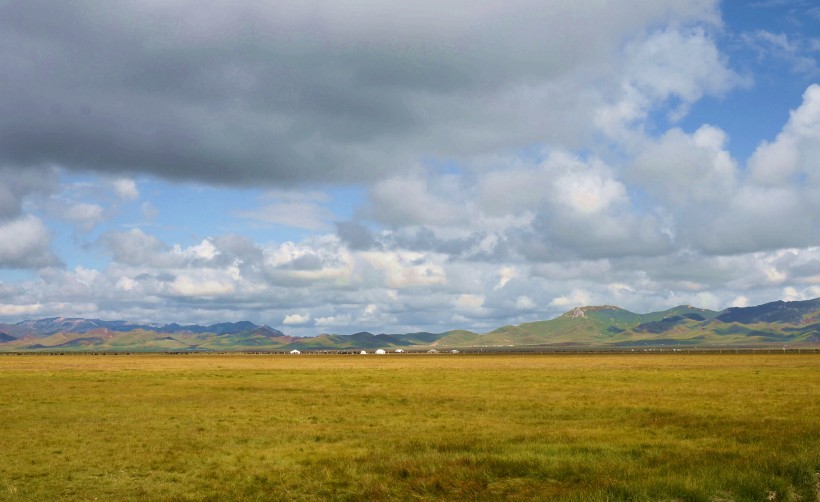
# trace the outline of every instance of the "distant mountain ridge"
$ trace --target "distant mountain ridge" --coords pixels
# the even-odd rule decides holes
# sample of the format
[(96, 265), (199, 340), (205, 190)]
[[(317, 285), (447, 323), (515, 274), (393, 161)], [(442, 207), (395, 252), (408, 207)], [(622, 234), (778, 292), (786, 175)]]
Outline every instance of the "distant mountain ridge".
[(453, 330), (441, 333), (375, 334), (365, 331), (349, 335), (323, 334), (312, 337), (293, 337), (266, 325), (260, 326), (248, 321), (217, 323), (209, 326), (147, 323), (59, 317), (24, 321), (13, 324), (0, 324), (0, 351), (124, 351), (169, 352), (223, 351), (358, 350), (389, 348), (424, 350), (431, 348), (466, 348), (553, 347), (614, 348), (660, 346), (696, 347), (744, 347), (805, 344), (820, 345), (820, 298), (810, 300), (789, 302), (777, 301), (750, 307), (732, 307), (719, 312), (683, 305), (663, 311), (639, 314), (612, 305), (576, 307), (553, 319), (506, 326), (482, 334), (464, 330)]
[[(129, 332), (138, 330), (155, 331), (159, 333), (176, 333), (180, 332), (203, 333), (213, 333), (219, 335), (238, 333), (263, 327), (247, 321), (219, 323), (207, 326), (195, 325), (182, 325), (175, 323), (166, 324), (148, 323), (135, 323), (123, 321), (106, 321), (95, 319), (55, 317), (43, 319), (23, 321), (15, 324), (0, 324), (0, 330), (18, 338), (22, 336), (33, 336), (37, 337), (49, 335), (61, 332), (84, 333), (98, 329), (106, 329), (119, 332)], [(281, 331), (265, 326), (263, 326), (281, 335), (285, 335)]]

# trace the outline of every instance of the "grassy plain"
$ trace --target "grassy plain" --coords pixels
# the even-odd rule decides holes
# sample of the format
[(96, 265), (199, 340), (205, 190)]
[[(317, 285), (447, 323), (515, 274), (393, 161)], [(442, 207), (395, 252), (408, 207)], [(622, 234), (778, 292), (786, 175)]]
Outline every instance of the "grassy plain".
[(381, 356), (147, 355), (0, 356), (0, 500), (636, 500), (705, 501), (818, 500), (820, 452), (820, 355), (653, 355), (404, 355)]

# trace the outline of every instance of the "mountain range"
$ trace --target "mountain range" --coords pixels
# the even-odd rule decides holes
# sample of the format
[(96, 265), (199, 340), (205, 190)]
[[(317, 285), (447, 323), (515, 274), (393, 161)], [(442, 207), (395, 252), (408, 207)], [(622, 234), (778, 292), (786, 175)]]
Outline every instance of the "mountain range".
[(696, 347), (756, 347), (820, 345), (820, 298), (811, 300), (786, 302), (778, 301), (750, 307), (734, 307), (719, 312), (688, 306), (680, 306), (660, 312), (637, 314), (615, 306), (597, 306), (577, 307), (554, 319), (501, 327), (486, 333), (456, 330), (439, 333), (422, 332), (399, 334), (377, 334), (362, 332), (349, 335), (323, 334), (312, 337), (293, 337), (266, 325), (260, 326), (247, 321), (220, 323), (207, 326), (193, 325), (143, 323), (77, 318), (50, 318), (0, 325), (0, 352), (54, 351), (181, 352), (212, 351), (288, 351), (292, 350), (341, 351), (383, 348), (390, 349), (422, 350), (447, 348), (501, 350), (512, 348), (565, 348)]

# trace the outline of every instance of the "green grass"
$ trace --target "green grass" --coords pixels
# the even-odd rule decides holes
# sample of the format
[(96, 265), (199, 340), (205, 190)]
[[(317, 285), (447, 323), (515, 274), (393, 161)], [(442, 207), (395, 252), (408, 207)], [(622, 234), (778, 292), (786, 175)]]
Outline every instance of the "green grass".
[(0, 356), (0, 500), (610, 500), (718, 501), (817, 500), (820, 442), (820, 355), (507, 355), (267, 356), (202, 355)]

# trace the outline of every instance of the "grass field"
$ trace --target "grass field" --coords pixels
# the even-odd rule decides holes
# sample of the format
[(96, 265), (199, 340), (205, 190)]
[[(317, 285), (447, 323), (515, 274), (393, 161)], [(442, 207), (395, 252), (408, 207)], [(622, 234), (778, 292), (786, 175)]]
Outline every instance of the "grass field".
[(442, 355), (330, 356), (202, 355), (0, 356), (0, 500), (622, 500), (715, 501), (817, 500), (820, 465), (820, 355)]

